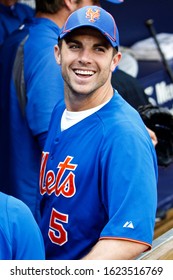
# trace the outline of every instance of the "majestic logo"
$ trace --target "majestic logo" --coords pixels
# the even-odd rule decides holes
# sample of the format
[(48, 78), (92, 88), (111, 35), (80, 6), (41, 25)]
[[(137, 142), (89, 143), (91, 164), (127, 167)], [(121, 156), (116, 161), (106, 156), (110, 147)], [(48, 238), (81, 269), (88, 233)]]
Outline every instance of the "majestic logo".
[(134, 229), (134, 225), (133, 225), (132, 221), (128, 221), (122, 226), (125, 228), (129, 228)]
[(98, 19), (100, 18), (100, 10), (98, 9), (94, 11), (90, 8), (89, 8), (86, 13), (86, 18), (88, 18), (90, 22), (94, 22)]

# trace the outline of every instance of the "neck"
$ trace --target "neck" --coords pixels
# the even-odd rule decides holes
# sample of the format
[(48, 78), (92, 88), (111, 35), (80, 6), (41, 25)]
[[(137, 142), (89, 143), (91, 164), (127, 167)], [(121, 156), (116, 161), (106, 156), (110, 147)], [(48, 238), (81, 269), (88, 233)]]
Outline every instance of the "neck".
[(53, 14), (47, 13), (38, 12), (36, 13), (36, 17), (41, 18), (45, 18), (49, 19), (54, 22), (54, 23), (58, 25), (59, 28), (63, 28), (62, 27), (66, 20), (69, 15), (69, 9), (68, 11), (66, 7), (63, 8), (59, 11), (58, 12)]
[(98, 89), (96, 92), (85, 95), (86, 94), (75, 93), (70, 90), (65, 82), (65, 101), (67, 110), (75, 112), (82, 111), (94, 108), (110, 100), (112, 97), (114, 93), (114, 91), (111, 85), (110, 85), (106, 87), (104, 86)]

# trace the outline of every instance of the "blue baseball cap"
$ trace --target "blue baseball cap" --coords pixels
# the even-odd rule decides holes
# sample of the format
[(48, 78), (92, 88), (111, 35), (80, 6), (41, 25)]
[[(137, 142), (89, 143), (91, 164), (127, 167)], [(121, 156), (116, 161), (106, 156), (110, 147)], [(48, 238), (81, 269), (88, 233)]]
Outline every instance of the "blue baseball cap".
[(89, 27), (94, 28), (100, 31), (114, 48), (118, 48), (119, 44), (119, 33), (116, 24), (112, 15), (102, 8), (97, 6), (86, 6), (84, 7), (79, 9), (75, 11), (69, 16), (61, 30), (58, 39), (58, 41), (62, 39), (68, 35), (71, 32), (76, 29), (83, 27)]

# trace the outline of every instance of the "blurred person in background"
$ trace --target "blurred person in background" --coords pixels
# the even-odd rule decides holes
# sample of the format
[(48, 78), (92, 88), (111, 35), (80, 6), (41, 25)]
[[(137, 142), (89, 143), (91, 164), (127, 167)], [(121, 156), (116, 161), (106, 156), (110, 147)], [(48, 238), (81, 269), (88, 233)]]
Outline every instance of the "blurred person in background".
[(42, 235), (38, 226), (29, 208), (21, 201), (13, 197), (0, 192), (0, 260), (45, 260), (45, 252), (43, 240)]
[(0, 0), (0, 47), (7, 36), (17, 29), (24, 23), (29, 19), (32, 18), (35, 13), (34, 9), (23, 3), (18, 3), (18, 1), (16, 0)]

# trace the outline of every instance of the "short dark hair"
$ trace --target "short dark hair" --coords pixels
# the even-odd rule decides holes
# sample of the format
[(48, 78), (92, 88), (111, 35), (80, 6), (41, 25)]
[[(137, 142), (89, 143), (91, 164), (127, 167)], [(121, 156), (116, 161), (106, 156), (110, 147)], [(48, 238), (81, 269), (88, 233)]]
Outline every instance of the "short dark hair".
[[(65, 5), (64, 0), (38, 0), (34, 1), (36, 2), (36, 9), (35, 7), (36, 12), (48, 13), (53, 14), (60, 10)], [(100, 0), (93, 0), (93, 5), (96, 5), (100, 6)], [(76, 4), (78, 4), (83, 1), (81, 0), (76, 0)]]
[(64, 6), (64, 0), (36, 0), (36, 12), (48, 13), (53, 14), (57, 12), (59, 10)]

